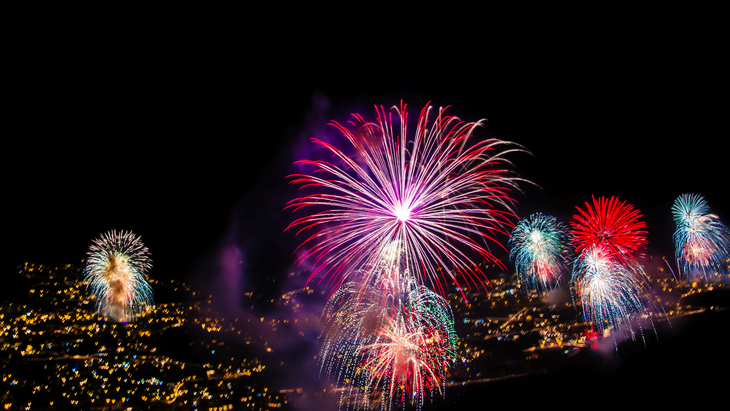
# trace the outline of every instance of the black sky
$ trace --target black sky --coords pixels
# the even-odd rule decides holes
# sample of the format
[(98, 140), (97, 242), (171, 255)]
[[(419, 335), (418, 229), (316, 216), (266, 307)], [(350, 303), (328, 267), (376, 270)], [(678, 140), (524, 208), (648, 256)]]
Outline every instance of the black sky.
[[(146, 21), (108, 31), (67, 25), (56, 30), (26, 29), (7, 60), (13, 74), (6, 77), (5, 170), (6, 236), (10, 241), (3, 254), (6, 267), (26, 261), (75, 261), (83, 257), (92, 239), (110, 228), (137, 232), (153, 254), (153, 276), (189, 279), (225, 244), (236, 243), (260, 276), (289, 270), (293, 248), (299, 240), (283, 230), (293, 217), (282, 206), (296, 194), (285, 179), (312, 130), (332, 119), (343, 122), (352, 110), (372, 117), (374, 104), (390, 106), (402, 99), (416, 112), (427, 102), (453, 106), (454, 113), (469, 121), (488, 118), (488, 134), (525, 145), (534, 155), (513, 158), (520, 173), (542, 187), (517, 196), (521, 216), (538, 210), (565, 220), (592, 195), (616, 196), (637, 206), (644, 213), (656, 252), (671, 253), (671, 202), (682, 192), (704, 193), (714, 212), (726, 220), (730, 216), (726, 185), (725, 115), (727, 82), (712, 26), (693, 27), (645, 22), (639, 18), (619, 27), (606, 23), (592, 30), (589, 22), (576, 26), (513, 26), (487, 31), (477, 24), (465, 31), (425, 24), (410, 36), (371, 37), (365, 32), (351, 38), (343, 34), (353, 32), (346, 22), (277, 27), (281, 35), (233, 24)], [(494, 15), (485, 17), (484, 25), (494, 24)]]

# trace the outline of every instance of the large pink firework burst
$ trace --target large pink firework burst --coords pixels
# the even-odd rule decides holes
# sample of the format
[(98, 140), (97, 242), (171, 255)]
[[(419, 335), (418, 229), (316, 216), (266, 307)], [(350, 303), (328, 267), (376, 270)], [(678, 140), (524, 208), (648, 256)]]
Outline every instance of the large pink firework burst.
[[(409, 134), (406, 106), (402, 103), (389, 112), (376, 105), (376, 120), (370, 123), (356, 113), (347, 125), (331, 122), (349, 142), (353, 152), (348, 154), (334, 145), (315, 138), (311, 140), (330, 154), (331, 161), (303, 160), (296, 162), (303, 168), (311, 168), (311, 174), (293, 174), (291, 183), (312, 191), (289, 202), (286, 207), (295, 211), (305, 208), (312, 213), (296, 219), (287, 229), (296, 227), (299, 233), (310, 233), (297, 250), (299, 263), (309, 261), (313, 268), (310, 278), (328, 278), (336, 288), (356, 270), (365, 267), (376, 267), (389, 244), (400, 244), (405, 251), (405, 269), (414, 274), (422, 284), (427, 279), (443, 293), (445, 279), (464, 278), (468, 286), (484, 284), (486, 277), (473, 258), (478, 256), (490, 263), (502, 264), (488, 249), (489, 242), (502, 246), (494, 236), (513, 227), (516, 219), (510, 192), (522, 180), (509, 170), (511, 164), (506, 155), (515, 151), (525, 151), (521, 146), (501, 140), (476, 138), (473, 131), (484, 122), (464, 122), (440, 109), (433, 118), (433, 109), (428, 105), (422, 109), (413, 136)], [(366, 276), (373, 275), (374, 270), (366, 271)]]

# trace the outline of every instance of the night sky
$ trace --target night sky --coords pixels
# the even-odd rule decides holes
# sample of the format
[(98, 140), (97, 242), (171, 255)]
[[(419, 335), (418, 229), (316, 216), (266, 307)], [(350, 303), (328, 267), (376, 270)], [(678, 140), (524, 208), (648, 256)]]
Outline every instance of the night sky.
[[(567, 222), (589, 196), (617, 196), (641, 209), (649, 228), (649, 253), (673, 255), (671, 204), (679, 194), (693, 192), (704, 194), (714, 213), (730, 224), (730, 200), (727, 191), (726, 69), (711, 25), (655, 24), (648, 29), (641, 18), (621, 25), (606, 23), (588, 32), (590, 21), (575, 27), (545, 25), (528, 32), (517, 26), (487, 32), (479, 24), (464, 31), (424, 25), (417, 32), (372, 38), (365, 31), (347, 42), (339, 41), (349, 28), (347, 20), (297, 26), (279, 34), (284, 24), (261, 31), (230, 25), (180, 23), (158, 28), (153, 20), (106, 35), (74, 26), (39, 32), (27, 29), (6, 62), (14, 73), (6, 78), (4, 177), (5, 228), (4, 271), (25, 261), (79, 262), (93, 239), (106, 230), (131, 230), (140, 235), (153, 256), (152, 278), (175, 278), (198, 284), (216, 278), (214, 262), (225, 248), (235, 244), (247, 266), (242, 288), (265, 287), (264, 278), (282, 275), (292, 269), (292, 252), (301, 239), (284, 229), (294, 216), (282, 208), (297, 192), (287, 181), (293, 162), (309, 152), (308, 139), (321, 131), (336, 136), (328, 120), (345, 121), (351, 111), (372, 119), (374, 105), (393, 106), (403, 99), (414, 117), (429, 100), (436, 106), (452, 105), (452, 113), (467, 121), (489, 119), (485, 134), (519, 143), (534, 154), (512, 157), (520, 175), (540, 185), (515, 194), (520, 216), (539, 211)], [(485, 27), (499, 18), (487, 15)]]
[(580, 38), (568, 32), (522, 40), (459, 38), (417, 42), (413, 49), (388, 43), (341, 45), (326, 36), (341, 27), (327, 26), (308, 36), (263, 43), (237, 39), (224, 29), (204, 35), (194, 30), (180, 34), (162, 30), (97, 38), (82, 30), (70, 30), (62, 36), (36, 36), (18, 52), (8, 100), (4, 170), (9, 244), (3, 261), (11, 265), (28, 260), (74, 261), (83, 257), (92, 239), (108, 229), (134, 230), (150, 248), (155, 265), (153, 275), (177, 278), (195, 275), (189, 270), (222, 242), (237, 241), (245, 254), (268, 254), (285, 271), (297, 239), (283, 229), (294, 217), (281, 209), (296, 193), (285, 177), (293, 171), (292, 162), (311, 154), (308, 138), (323, 132), (337, 137), (328, 120), (345, 121), (351, 111), (372, 118), (375, 105), (393, 106), (403, 99), (415, 115), (428, 100), (437, 106), (452, 105), (451, 112), (470, 122), (486, 117), (488, 135), (522, 144), (535, 155), (512, 156), (519, 173), (543, 188), (515, 194), (520, 216), (539, 211), (566, 221), (592, 195), (616, 196), (635, 205), (644, 213), (650, 233), (650, 251), (671, 254), (673, 225), (670, 208), (675, 197), (688, 191), (704, 194), (714, 212), (724, 218), (730, 204), (727, 193), (722, 96), (728, 85), (710, 45), (676, 30), (649, 37), (639, 30), (618, 37), (607, 32)]

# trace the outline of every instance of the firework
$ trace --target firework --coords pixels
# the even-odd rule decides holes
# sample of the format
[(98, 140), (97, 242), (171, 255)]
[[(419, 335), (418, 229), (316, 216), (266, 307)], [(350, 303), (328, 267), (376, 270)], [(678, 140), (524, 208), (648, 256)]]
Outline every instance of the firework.
[(439, 296), (429, 290), (422, 289), (416, 299), (390, 316), (385, 316), (373, 342), (361, 346), (361, 353), (365, 360), (363, 366), (372, 391), (382, 390), (383, 396), (401, 403), (408, 402), (420, 408), (424, 401), (426, 392), (442, 391), (442, 384), (455, 359), (456, 341), (452, 318), (442, 306), (446, 302), (438, 300)]
[(634, 337), (632, 325), (636, 324), (641, 328), (645, 318), (653, 325), (653, 317), (661, 311), (648, 286), (648, 279), (635, 255), (647, 244), (645, 226), (641, 213), (631, 205), (620, 201), (613, 196), (609, 199), (592, 197), (593, 206), (586, 202), (586, 211), (578, 207), (579, 215), (575, 215), (570, 232), (578, 257), (574, 264), (571, 292), (576, 306), (580, 303), (585, 323), (601, 336), (610, 333)]
[(602, 246), (595, 246), (585, 252), (577, 262), (573, 273), (572, 290), (575, 305), (579, 301), (582, 308), (585, 323), (591, 327), (595, 335), (603, 335), (607, 331), (633, 337), (632, 322), (640, 327), (645, 318), (654, 324), (651, 319), (660, 309), (654, 303), (654, 299), (647, 286), (646, 276), (638, 264), (628, 264), (617, 260), (615, 254)]
[[(497, 242), (493, 236), (514, 225), (513, 201), (508, 194), (521, 180), (507, 169), (511, 164), (506, 157), (512, 151), (526, 151), (516, 144), (493, 139), (477, 140), (473, 133), (484, 121), (467, 124), (439, 109), (434, 118), (432, 107), (426, 106), (421, 112), (413, 135), (409, 135), (406, 106), (402, 104), (390, 113), (376, 106), (376, 122), (367, 122), (356, 113), (346, 127), (336, 122), (330, 122), (348, 140), (353, 149), (350, 156), (334, 145), (318, 139), (311, 139), (330, 154), (331, 161), (305, 160), (296, 163), (303, 168), (312, 168), (312, 174), (293, 174), (291, 183), (313, 191), (287, 203), (286, 207), (295, 211), (305, 207), (313, 212), (292, 222), (287, 229), (297, 227), (299, 233), (312, 231), (297, 250), (301, 252), (297, 263), (310, 260), (313, 266), (310, 281), (317, 276), (328, 277), (337, 288), (357, 269), (376, 266), (384, 248), (396, 242), (406, 250), (405, 268), (423, 284), (428, 279), (442, 294), (445, 279), (462, 275), (469, 286), (482, 284), (486, 277), (469, 255), (474, 252), (490, 262), (501, 264), (488, 249), (488, 241)], [(362, 273), (367, 277), (376, 275), (372, 268)]]
[(598, 348), (598, 344), (597, 342), (600, 336), (600, 334), (592, 329), (584, 328), (585, 341), (586, 345), (588, 345), (592, 348)]
[(599, 246), (605, 251), (612, 254), (614, 258), (623, 263), (631, 263), (634, 258), (634, 254), (647, 244), (645, 228), (646, 224), (640, 220), (642, 216), (640, 212), (631, 205), (620, 201), (614, 197), (608, 199), (601, 197), (597, 200), (592, 196), (593, 206), (585, 202), (586, 210), (576, 207), (580, 215), (573, 216), (576, 221), (571, 221), (573, 242), (577, 253), (581, 255)]
[(88, 287), (95, 296), (97, 309), (103, 316), (118, 321), (124, 322), (133, 320), (152, 300), (152, 290), (146, 279), (146, 272), (152, 266), (148, 249), (142, 244), (141, 239), (131, 232), (117, 232), (113, 230), (102, 235), (92, 243), (84, 270), (85, 277), (88, 282)]
[(546, 292), (559, 285), (562, 275), (569, 262), (568, 242), (569, 238), (565, 226), (553, 217), (537, 213), (519, 221), (512, 233), (509, 244), (510, 248), (510, 260), (515, 261), (517, 275), (526, 292)]
[(721, 270), (726, 267), (730, 256), (730, 232), (719, 220), (717, 216), (709, 213), (709, 208), (703, 196), (696, 194), (683, 194), (676, 199), (672, 208), (676, 229), (673, 238), (675, 242), (675, 254), (677, 261), (687, 276), (692, 277), (706, 276), (708, 270), (717, 269)]
[(347, 398), (341, 401), (356, 406), (368, 407), (373, 398), (380, 396), (384, 409), (390, 409), (393, 404), (411, 404), (420, 409), (427, 394), (443, 393), (444, 379), (455, 360), (456, 348), (456, 337), (451, 309), (444, 299), (416, 281), (412, 276), (392, 269), (393, 263), (385, 262), (378, 267), (379, 271), (390, 271), (372, 278), (370, 285), (348, 282), (337, 290), (330, 299), (323, 315), (327, 325), (320, 357), (322, 372), (335, 379), (337, 383), (346, 388)]

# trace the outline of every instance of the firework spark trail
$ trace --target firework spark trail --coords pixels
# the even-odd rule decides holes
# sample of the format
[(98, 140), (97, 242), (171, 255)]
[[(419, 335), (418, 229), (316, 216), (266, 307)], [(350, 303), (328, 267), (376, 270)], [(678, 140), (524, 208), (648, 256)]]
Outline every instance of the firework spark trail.
[(597, 246), (601, 246), (604, 250), (612, 254), (615, 259), (622, 263), (631, 263), (635, 261), (634, 254), (642, 249), (647, 243), (645, 230), (646, 224), (640, 220), (642, 216), (639, 210), (615, 197), (608, 199), (601, 197), (597, 200), (592, 196), (593, 207), (586, 201), (586, 210), (576, 207), (580, 214), (574, 216), (575, 221), (571, 221), (572, 229), (570, 233), (573, 237), (573, 243), (578, 254), (583, 255)]
[[(467, 254), (469, 250), (494, 263), (501, 264), (488, 250), (487, 242), (496, 242), (494, 235), (514, 226), (513, 200), (508, 195), (522, 181), (507, 168), (511, 166), (507, 154), (526, 151), (514, 143), (494, 139), (478, 140), (472, 134), (483, 122), (464, 122), (440, 109), (432, 120), (432, 107), (426, 106), (421, 112), (413, 136), (409, 138), (406, 106), (402, 104), (389, 113), (381, 107), (376, 107), (376, 122), (367, 122), (358, 114), (345, 126), (335, 122), (329, 123), (342, 133), (355, 151), (352, 157), (333, 145), (318, 139), (311, 140), (331, 154), (332, 161), (302, 160), (295, 164), (315, 169), (312, 173), (291, 175), (291, 183), (316, 192), (290, 201), (285, 208), (321, 210), (294, 220), (287, 229), (298, 228), (298, 233), (312, 232), (297, 249), (299, 265), (306, 260), (312, 261), (314, 268), (309, 280), (326, 277), (337, 287), (347, 281), (354, 270), (364, 267), (376, 267), (383, 248), (396, 241), (406, 249), (406, 270), (416, 276), (421, 284), (430, 281), (442, 294), (447, 278), (461, 274), (469, 287), (483, 285), (486, 276)], [(369, 269), (363, 274), (367, 277), (377, 274)], [(399, 129), (394, 127), (393, 116), (399, 123)], [(438, 273), (443, 268), (447, 275)]]
[(563, 272), (567, 269), (570, 261), (569, 250), (569, 237), (566, 227), (553, 217), (537, 213), (519, 221), (512, 233), (509, 243), (510, 251), (510, 260), (515, 261), (517, 275), (526, 292), (545, 292), (551, 290), (560, 284)]
[(455, 360), (456, 350), (456, 336), (451, 308), (443, 298), (422, 285), (406, 272), (401, 273), (397, 267), (399, 263), (384, 260), (377, 269), (381, 274), (371, 279), (372, 284), (349, 282), (338, 289), (329, 300), (323, 315), (327, 325), (323, 334), (324, 340), (320, 354), (321, 373), (334, 378), (339, 385), (347, 388), (347, 399), (343, 397), (342, 402), (367, 408), (374, 397), (381, 396), (384, 409), (390, 409), (395, 404), (411, 404), (420, 409), (428, 392), (433, 396), (436, 391), (441, 392), (445, 377)]
[(683, 194), (676, 199), (672, 208), (676, 229), (673, 237), (675, 244), (675, 257), (685, 275), (691, 278), (707, 277), (708, 271), (714, 268), (726, 271), (728, 262), (730, 258), (730, 232), (719, 220), (717, 216), (709, 213), (710, 209), (703, 196), (696, 194)]
[(586, 252), (576, 263), (572, 284), (573, 297), (575, 306), (578, 300), (583, 309), (584, 322), (599, 335), (603, 335), (606, 330), (634, 338), (632, 322), (640, 326), (643, 317), (648, 318), (653, 325), (651, 317), (659, 312), (660, 308), (656, 306), (647, 285), (646, 276), (638, 264), (633, 265), (620, 262), (615, 259), (615, 255), (602, 246), (595, 246)]
[(116, 321), (132, 321), (152, 300), (152, 290), (146, 280), (146, 273), (151, 267), (151, 261), (148, 249), (143, 244), (140, 238), (131, 232), (118, 232), (113, 230), (103, 234), (92, 242), (84, 271), (85, 279), (89, 281), (88, 287), (95, 296), (97, 309), (103, 316), (112, 318)]

